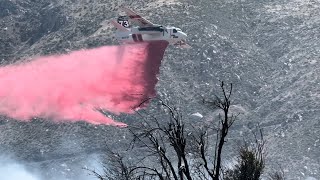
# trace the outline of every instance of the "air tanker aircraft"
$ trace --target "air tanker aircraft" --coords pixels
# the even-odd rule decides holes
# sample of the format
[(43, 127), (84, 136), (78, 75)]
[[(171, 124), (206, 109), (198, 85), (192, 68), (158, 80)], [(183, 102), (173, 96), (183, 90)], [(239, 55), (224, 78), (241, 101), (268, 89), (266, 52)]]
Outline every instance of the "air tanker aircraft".
[[(147, 20), (128, 8), (124, 7), (120, 8), (128, 15), (126, 16), (119, 16), (117, 20), (111, 20), (111, 22), (117, 29), (115, 36), (120, 43), (137, 43), (145, 41), (156, 41), (163, 40), (167, 41), (171, 44), (183, 48), (188, 48), (192, 47), (186, 43), (187, 34), (183, 32), (180, 28), (158, 25), (151, 22)], [(137, 27), (132, 27), (131, 22), (138, 25)]]

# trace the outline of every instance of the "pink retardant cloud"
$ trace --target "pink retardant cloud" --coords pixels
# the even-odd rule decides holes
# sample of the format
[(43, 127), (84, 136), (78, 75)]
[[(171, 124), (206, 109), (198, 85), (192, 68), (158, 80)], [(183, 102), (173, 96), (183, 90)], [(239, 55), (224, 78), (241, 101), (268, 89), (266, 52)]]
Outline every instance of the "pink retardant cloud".
[[(168, 43), (161, 41), (156, 42), (117, 46), (106, 46), (93, 49), (76, 51), (63, 55), (40, 57), (35, 59), (30, 62), (5, 66), (0, 68), (0, 113), (19, 120), (28, 121), (33, 117), (40, 117), (57, 122), (66, 121), (84, 121), (95, 124), (102, 124), (120, 126), (126, 126), (126, 124), (112, 120), (100, 113), (97, 109), (103, 109), (115, 114), (126, 113), (134, 113), (134, 109), (142, 103), (145, 99), (156, 95), (155, 87), (163, 55)], [(146, 107), (147, 102), (141, 107)]]

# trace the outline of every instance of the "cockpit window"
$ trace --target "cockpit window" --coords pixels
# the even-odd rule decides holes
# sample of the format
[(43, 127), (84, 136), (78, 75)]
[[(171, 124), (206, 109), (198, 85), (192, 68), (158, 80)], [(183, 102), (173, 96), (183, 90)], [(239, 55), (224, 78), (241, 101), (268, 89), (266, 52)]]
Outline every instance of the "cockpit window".
[(173, 29), (173, 33), (177, 33), (177, 30), (175, 29)]

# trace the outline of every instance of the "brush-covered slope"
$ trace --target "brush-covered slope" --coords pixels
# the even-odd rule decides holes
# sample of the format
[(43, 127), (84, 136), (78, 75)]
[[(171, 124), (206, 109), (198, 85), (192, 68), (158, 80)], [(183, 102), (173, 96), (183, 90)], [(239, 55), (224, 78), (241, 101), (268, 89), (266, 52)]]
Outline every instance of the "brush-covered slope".
[[(214, 115), (200, 104), (200, 96), (210, 97), (210, 93), (218, 92), (219, 80), (234, 83), (234, 107), (242, 114), (234, 126), (229, 143), (234, 143), (240, 135), (247, 135), (255, 124), (260, 123), (268, 140), (269, 160), (269, 167), (276, 167), (277, 162), (281, 164), (290, 179), (304, 179), (309, 176), (319, 178), (320, 160), (319, 155), (320, 145), (319, 60), (319, 42), (320, 4), (319, 0), (310, 1), (294, 0), (275, 1), (231, 0), (215, 0), (153, 1), (126, 1), (128, 6), (132, 7), (150, 20), (159, 24), (166, 24), (180, 27), (188, 33), (188, 42), (193, 48), (189, 50), (183, 50), (170, 47), (166, 51), (157, 87), (159, 96), (180, 107), (187, 116), (197, 111), (204, 115), (203, 120), (208, 120)], [(113, 29), (107, 21), (118, 15), (118, 7), (125, 1), (78, 1), (68, 0), (62, 1), (18, 1), (1, 0), (0, 5), (0, 58), (4, 64), (17, 59), (43, 54), (63, 53), (75, 49), (96, 47), (102, 45), (116, 44), (112, 37)], [(53, 168), (47, 175), (53, 174), (57, 170), (68, 177), (74, 177), (75, 171), (81, 171), (82, 161), (89, 154), (102, 152), (106, 142), (114, 147), (124, 147), (127, 132), (113, 127), (95, 126), (82, 123), (68, 124), (56, 124), (39, 121), (24, 123), (2, 120), (0, 142), (4, 152), (12, 152), (21, 160), (25, 160), (30, 163), (36, 162), (36, 167), (40, 165), (43, 171)], [(60, 165), (63, 161), (73, 165), (70, 171)], [(138, 117), (125, 116), (124, 121), (139, 121)]]

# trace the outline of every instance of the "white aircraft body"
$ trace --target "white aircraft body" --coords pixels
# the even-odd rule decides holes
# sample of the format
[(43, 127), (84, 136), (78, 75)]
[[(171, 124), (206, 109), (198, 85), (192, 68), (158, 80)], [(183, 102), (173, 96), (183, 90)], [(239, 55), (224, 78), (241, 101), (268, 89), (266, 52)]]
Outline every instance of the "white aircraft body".
[[(139, 15), (133, 11), (125, 7), (122, 8), (128, 16), (120, 16), (117, 21), (112, 19), (111, 22), (117, 29), (115, 36), (120, 43), (137, 43), (147, 41), (159, 41), (163, 40), (167, 41), (171, 44), (183, 48), (188, 48), (192, 47), (186, 44), (187, 33), (185, 33), (179, 28), (168, 26), (165, 27), (161, 25), (154, 24)], [(131, 22), (139, 26), (133, 27), (131, 26)]]

